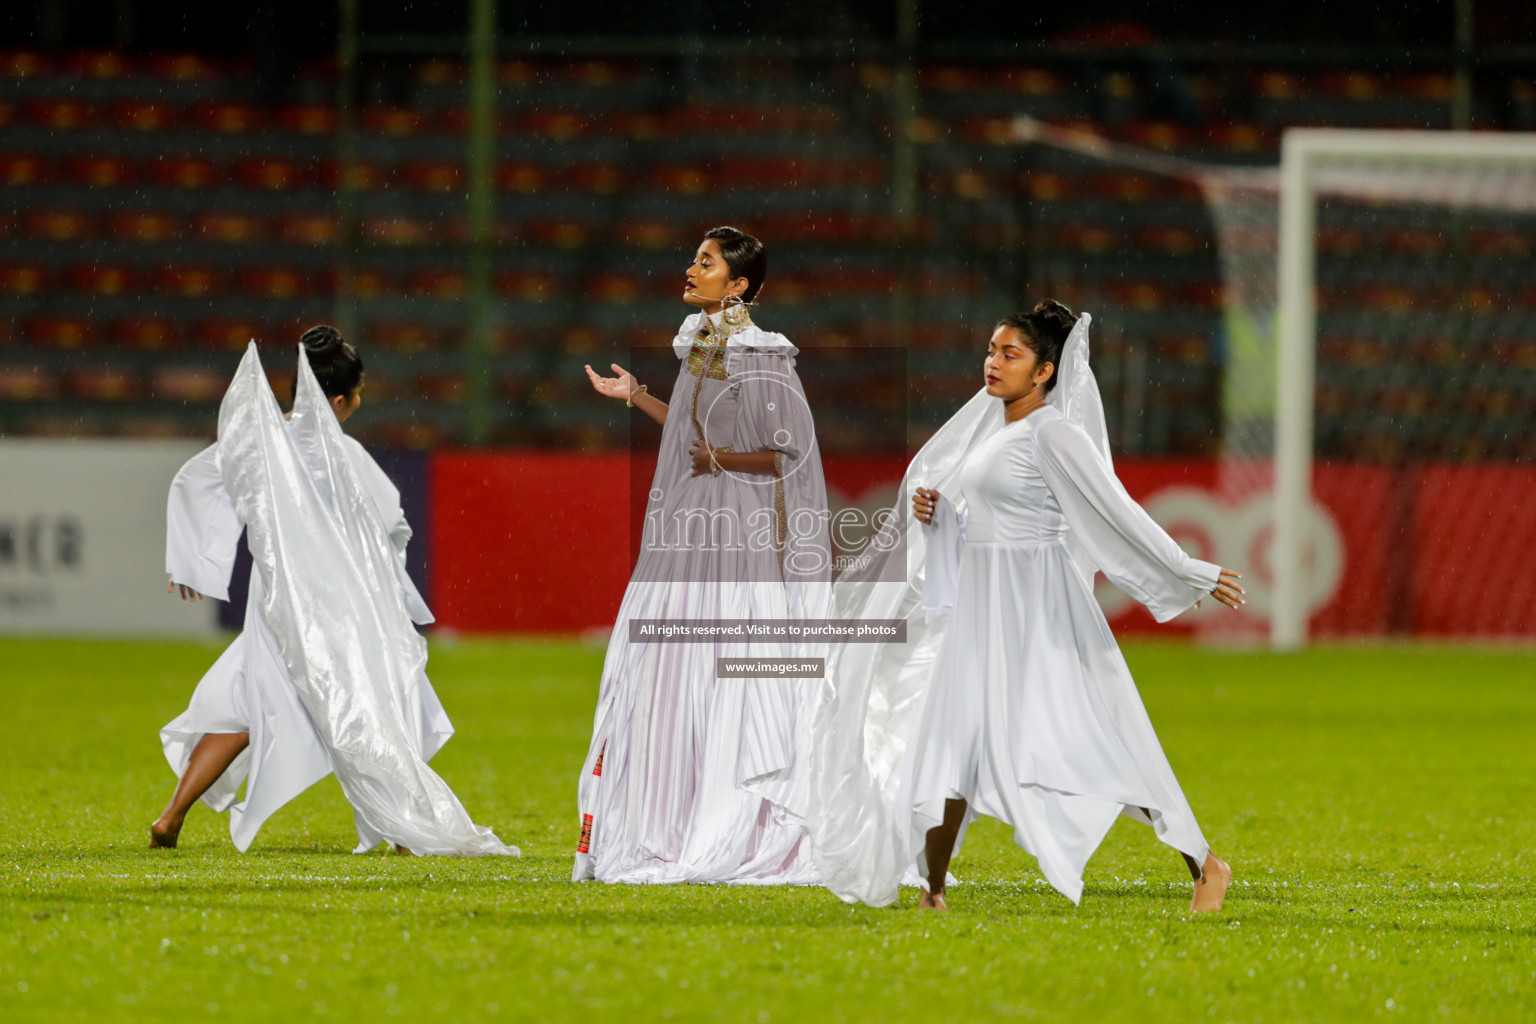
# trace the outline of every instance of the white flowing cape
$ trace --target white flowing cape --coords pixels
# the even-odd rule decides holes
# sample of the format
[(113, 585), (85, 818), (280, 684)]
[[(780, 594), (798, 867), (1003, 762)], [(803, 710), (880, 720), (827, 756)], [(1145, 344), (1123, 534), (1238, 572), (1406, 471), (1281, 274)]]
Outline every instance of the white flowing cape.
[[(813, 720), (813, 799), (809, 825), (818, 867), (825, 885), (846, 901), (880, 906), (893, 902), (913, 863), (907, 831), (909, 813), (900, 809), (901, 776), (907, 748), (949, 621), (933, 590), (952, 590), (953, 579), (930, 581), (926, 531), (911, 528), (911, 498), (918, 485), (958, 496), (957, 478), (968, 452), (1005, 425), (1002, 403), (982, 389), (937, 431), (910, 462), (896, 500), (866, 558), (842, 575), (833, 588), (834, 617), (906, 620), (906, 644), (834, 644)], [(1087, 434), (1095, 450), (1110, 464), (1105, 419), (1097, 384), (1088, 362), (1087, 338), (1091, 315), (1080, 315), (1063, 347), (1058, 383), (1047, 400)], [(1069, 535), (1068, 542), (1075, 564), (1090, 586), (1096, 569), (1081, 541)], [(904, 567), (890, 564), (904, 556)]]
[(490, 829), (476, 825), (445, 782), (426, 763), (422, 746), (422, 679), (427, 655), (425, 640), (415, 631), (389, 532), (346, 451), (344, 435), (300, 347), (292, 422), (285, 422), (252, 343), (221, 405), (216, 455), (223, 482), (247, 534), (262, 592), (256, 607), (356, 815), (360, 835), (403, 845), (418, 855), (518, 855), (518, 848), (502, 844)]

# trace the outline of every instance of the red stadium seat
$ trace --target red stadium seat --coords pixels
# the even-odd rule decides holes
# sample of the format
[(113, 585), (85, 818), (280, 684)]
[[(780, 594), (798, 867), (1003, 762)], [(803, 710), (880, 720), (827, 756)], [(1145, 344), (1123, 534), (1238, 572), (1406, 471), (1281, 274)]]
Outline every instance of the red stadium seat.
[(182, 329), (179, 321), (151, 318), (132, 318), (117, 321), (110, 326), (109, 335), (117, 347), (136, 350), (159, 351), (176, 348), (182, 340)]
[(217, 134), (247, 134), (262, 126), (263, 118), (258, 108), (247, 104), (211, 102), (197, 105), (191, 112), (195, 123), (201, 130)]
[(1210, 248), (1210, 240), (1202, 233), (1190, 228), (1175, 226), (1147, 226), (1136, 231), (1135, 236), (1138, 245), (1143, 249), (1168, 255), (1184, 255)]
[(419, 374), (415, 380), (415, 392), (425, 400), (452, 404), (461, 402), (467, 393), (467, 383), (464, 374), (449, 372)]
[(400, 137), (415, 135), (421, 132), (426, 126), (426, 121), (421, 112), (415, 108), (397, 107), (368, 107), (363, 110), (359, 120), (363, 131), (370, 134)]
[(181, 366), (157, 368), (150, 381), (149, 388), (150, 395), (155, 399), (184, 402), (215, 402), (222, 398), (229, 385), (229, 380), (226, 372), (205, 367)]
[(436, 238), (436, 231), (432, 223), (423, 219), (404, 216), (368, 218), (359, 225), (360, 237), (370, 243), (394, 247), (418, 246), (431, 243)]
[(604, 122), (606, 131), (612, 134), (628, 138), (632, 141), (653, 142), (672, 137), (672, 129), (667, 119), (655, 113), (639, 111), (618, 111), (606, 115)]
[[(347, 186), (362, 191), (376, 190), (385, 186), (389, 179), (389, 174), (378, 165), (364, 161), (350, 163), (347, 169)], [(341, 175), (339, 166), (336, 160), (328, 158), (315, 162), (310, 176), (314, 184), (327, 189), (335, 189), (341, 186)]]
[(138, 276), (131, 267), (91, 264), (71, 267), (66, 271), (65, 278), (67, 286), (76, 291), (105, 296), (125, 295), (133, 292), (138, 284)]
[(813, 182), (813, 169), (805, 159), (796, 157), (725, 157), (715, 163), (708, 174), (715, 187), (745, 187), (775, 189), (787, 189), (805, 187)]
[(198, 55), (186, 54), (162, 54), (149, 59), (148, 70), (153, 76), (178, 81), (203, 81), (220, 77), (222, 70), (219, 64), (212, 59)]
[[(394, 295), (398, 290), (393, 277), (384, 271), (370, 267), (356, 268), (353, 273), (351, 285), (353, 297), (364, 299), (375, 299)], [(317, 286), (321, 292), (335, 295), (340, 287), (340, 278), (336, 273), (332, 272), (317, 278)]]
[(586, 293), (592, 300), (607, 304), (631, 304), (640, 298), (642, 290), (640, 282), (634, 276), (611, 272), (605, 272), (590, 279)]
[(1306, 85), (1300, 76), (1283, 71), (1271, 70), (1257, 73), (1253, 86), (1254, 91), (1259, 97), (1270, 100), (1286, 100), (1299, 98), (1307, 92)]
[(1169, 151), (1188, 148), (1191, 141), (1190, 133), (1180, 125), (1157, 121), (1133, 122), (1121, 128), (1117, 134), (1126, 141), (1141, 147)]
[(495, 179), (497, 187), (504, 191), (525, 194), (531, 194), (543, 191), (546, 186), (546, 175), (544, 169), (537, 165), (525, 163), (503, 163), (496, 168)]
[(630, 69), (614, 61), (592, 60), (573, 61), (564, 66), (566, 77), (579, 84), (591, 88), (602, 88), (616, 86), (632, 79), (633, 75)]
[(451, 193), (464, 191), (467, 182), (464, 165), (456, 161), (426, 160), (407, 162), (401, 169), (403, 179), (409, 187), (423, 191)]
[(335, 244), (339, 236), (339, 223), (334, 216), (322, 214), (297, 214), (283, 217), (277, 223), (277, 238), (284, 243), (317, 246), (329, 246)]
[(200, 298), (218, 294), (223, 290), (224, 280), (220, 272), (209, 267), (187, 266), (166, 266), (155, 272), (155, 288), (163, 293), (191, 298)]
[(1223, 122), (1206, 126), (1206, 144), (1213, 148), (1238, 153), (1270, 152), (1278, 148), (1279, 142), (1277, 134), (1269, 128), (1256, 124), (1237, 122)]
[(140, 132), (152, 132), (165, 131), (175, 127), (179, 119), (179, 110), (163, 103), (126, 101), (113, 104), (107, 113), (110, 120), (119, 128)]
[(555, 296), (560, 291), (560, 281), (555, 275), (542, 272), (520, 270), (503, 272), (496, 277), (496, 289), (500, 294), (532, 302), (544, 302)]
[(65, 61), (65, 73), (85, 78), (112, 79), (127, 77), (133, 70), (132, 65), (126, 57), (116, 52), (75, 53)]
[(112, 237), (122, 240), (148, 243), (163, 242), (179, 238), (183, 233), (183, 225), (179, 219), (164, 214), (149, 212), (122, 212), (113, 214), (108, 219), (108, 230)]
[(163, 187), (194, 189), (208, 188), (222, 182), (223, 177), (219, 169), (209, 160), (194, 156), (163, 155), (155, 159), (150, 165), (154, 180)]
[(565, 168), (559, 176), (562, 182), (571, 188), (580, 191), (608, 195), (617, 194), (624, 188), (626, 180), (625, 172), (619, 165), (606, 163), (580, 164)]
[(415, 353), (450, 350), (454, 347), (443, 331), (426, 324), (382, 321), (371, 324), (365, 333), (368, 343), (393, 352)]
[(412, 293), (422, 297), (449, 300), (458, 300), (463, 298), (467, 289), (467, 280), (463, 271), (455, 269), (426, 269), (412, 272), (407, 286)]
[(917, 79), (920, 87), (940, 92), (967, 93), (978, 91), (983, 81), (982, 74), (973, 68), (945, 65), (929, 65), (918, 68)]
[(1218, 280), (1194, 280), (1178, 288), (1179, 303), (1192, 308), (1217, 311), (1223, 307), (1225, 299), (1224, 287)]
[(636, 219), (620, 222), (616, 227), (616, 234), (623, 244), (637, 248), (652, 249), (666, 249), (679, 248), (686, 244), (679, 226), (674, 221), (658, 219)]
[(272, 157), (258, 157), (239, 160), (234, 168), (236, 181), (245, 188), (265, 191), (287, 191), (302, 187), (307, 177), (307, 169), (292, 160)]
[(520, 119), (519, 128), (522, 132), (554, 141), (568, 141), (583, 137), (591, 127), (588, 117), (583, 113), (572, 111), (544, 110), (535, 110), (527, 113)]
[(107, 156), (75, 156), (68, 159), (65, 164), (66, 173), (75, 183), (89, 187), (117, 187), (132, 184), (137, 175), (134, 166), (122, 158)]
[(1121, 234), (1114, 229), (1098, 225), (1083, 224), (1060, 225), (1051, 232), (1052, 242), (1063, 249), (1081, 252), (1103, 253), (1113, 250), (1121, 244)]
[(1209, 339), (1204, 335), (1192, 333), (1183, 333), (1158, 337), (1154, 343), (1154, 351), (1159, 359), (1166, 362), (1188, 365), (1202, 365), (1207, 362), (1210, 346)]
[(462, 62), (441, 58), (427, 60), (417, 65), (415, 72), (415, 79), (418, 84), (439, 86), (444, 85), (460, 85), (464, 79), (464, 70)]
[(60, 388), (57, 376), (50, 371), (34, 366), (12, 366), (0, 365), (0, 400), (17, 401), (48, 399), (58, 396)]
[[(195, 340), (202, 346), (225, 351), (242, 351), (251, 340), (263, 341), (276, 337), (269, 332), (268, 326), (255, 321), (230, 318), (216, 318), (201, 320), (194, 329)], [(268, 374), (274, 378), (274, 389), (279, 374)], [(286, 389), (277, 392), (285, 395)]]
[(1025, 95), (1040, 97), (1060, 95), (1067, 91), (1068, 85), (1064, 78), (1055, 72), (1040, 68), (1009, 68), (995, 74), (994, 79), (997, 87)]
[(579, 248), (587, 244), (592, 234), (590, 226), (584, 222), (565, 219), (545, 219), (531, 222), (527, 226), (528, 237), (539, 244), (562, 248)]
[(1404, 95), (1434, 103), (1448, 103), (1453, 99), (1455, 91), (1454, 77), (1450, 74), (1438, 72), (1405, 74), (1398, 79), (1397, 87)]
[(75, 211), (34, 210), (23, 213), (20, 221), (22, 232), (31, 238), (41, 241), (63, 242), (76, 241), (94, 236), (97, 228), (95, 218)]
[(648, 176), (647, 185), (663, 192), (687, 195), (698, 195), (709, 191), (713, 186), (710, 175), (698, 166), (687, 164), (657, 166)]
[(92, 324), (87, 320), (77, 317), (47, 315), (28, 318), (22, 325), (23, 334), (34, 347), (52, 349), (77, 349), (94, 343), (95, 335)]
[[(1533, 252), (1533, 240), (1528, 232), (1514, 231), (1483, 230), (1472, 232), (1469, 238), (1469, 246), (1476, 254), (1500, 257), (1523, 258), (1530, 257)], [(3, 171), (0, 171), (0, 179), (3, 179)]]
[[(969, 142), (985, 145), (1006, 145), (1013, 141), (1013, 133), (1012, 120), (1004, 117), (975, 116), (965, 118), (960, 122), (961, 133)], [(938, 126), (930, 126), (929, 130), (930, 134), (936, 134)]]
[(265, 266), (244, 268), (237, 273), (241, 289), (247, 294), (267, 299), (284, 300), (304, 297), (312, 292), (312, 283), (304, 271), (290, 267)]
[(1110, 172), (1091, 175), (1086, 178), (1085, 184), (1087, 193), (1101, 199), (1125, 202), (1146, 202), (1157, 198), (1164, 193), (1163, 182), (1148, 175)]
[(29, 154), (0, 154), (0, 185), (14, 186), (36, 184), (46, 179), (50, 171), (50, 164), (41, 157)]
[(1326, 96), (1362, 102), (1368, 102), (1379, 98), (1388, 92), (1385, 80), (1380, 76), (1359, 71), (1353, 70), (1326, 73), (1319, 76), (1316, 82), (1318, 92)]
[(85, 127), (93, 123), (96, 115), (94, 110), (80, 101), (45, 99), (30, 102), (26, 107), (26, 113), (29, 120), (37, 126), (53, 131), (67, 131)]
[(1057, 202), (1072, 198), (1074, 179), (1060, 173), (1044, 171), (1024, 172), (1019, 175), (1019, 184), (1023, 191), (1036, 201), (1045, 202)]
[(200, 215), (193, 221), (193, 235), (204, 240), (234, 244), (245, 244), (261, 240), (265, 237), (266, 227), (261, 218), (239, 213), (215, 212)]
[(1428, 257), (1443, 253), (1447, 247), (1447, 239), (1443, 233), (1426, 229), (1401, 228), (1385, 232), (1382, 241), (1386, 250), (1413, 256)]
[(1107, 291), (1112, 302), (1121, 308), (1139, 311), (1153, 311), (1161, 309), (1168, 305), (1172, 297), (1168, 289), (1157, 282), (1144, 280), (1119, 280), (1108, 283)]
[(0, 293), (16, 296), (29, 296), (44, 291), (51, 283), (49, 272), (44, 267), (25, 265), (8, 265), (0, 264)]
[(126, 369), (111, 367), (92, 367), (68, 370), (64, 375), (65, 394), (77, 399), (111, 402), (136, 400), (144, 395), (145, 390), (143, 381), (138, 375)]
[(334, 107), (315, 104), (307, 104), (283, 108), (275, 116), (276, 123), (283, 131), (295, 134), (319, 136), (333, 136), (339, 128), (339, 115)]
[(0, 77), (17, 78), (30, 78), (45, 74), (52, 70), (52, 62), (49, 58), (41, 54), (30, 52), (0, 52)]

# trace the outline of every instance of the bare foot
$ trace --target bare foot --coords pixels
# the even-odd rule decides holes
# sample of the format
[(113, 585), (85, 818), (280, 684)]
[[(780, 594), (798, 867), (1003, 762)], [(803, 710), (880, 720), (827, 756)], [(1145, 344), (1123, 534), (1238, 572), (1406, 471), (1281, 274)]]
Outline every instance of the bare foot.
[(926, 910), (946, 911), (947, 907), (942, 893), (934, 894), (923, 888), (920, 893), (919, 909)]
[(411, 854), (411, 850), (403, 845), (397, 843), (393, 845), (393, 853), (401, 855), (407, 855)]
[(1195, 882), (1191, 911), (1197, 913), (1220, 910), (1232, 876), (1230, 867), (1213, 853), (1209, 853), (1203, 868), (1202, 878)]
[(182, 823), (177, 822), (173, 825), (164, 818), (160, 818), (150, 826), (151, 838), (150, 847), (172, 849), (176, 848)]

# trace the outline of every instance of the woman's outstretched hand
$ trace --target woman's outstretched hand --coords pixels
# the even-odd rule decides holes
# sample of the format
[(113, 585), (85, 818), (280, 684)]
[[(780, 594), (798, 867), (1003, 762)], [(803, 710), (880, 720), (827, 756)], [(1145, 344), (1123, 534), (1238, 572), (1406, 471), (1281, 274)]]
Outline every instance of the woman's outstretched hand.
[(168, 580), (167, 594), (175, 593), (179, 586), (180, 596), (183, 601), (200, 601), (205, 598), (202, 594), (183, 584), (176, 584)]
[(1244, 595), (1246, 590), (1237, 582), (1242, 576), (1234, 570), (1223, 568), (1220, 571), (1219, 583), (1211, 592), (1220, 602), (1232, 608), (1236, 609), (1245, 603)]
[(598, 393), (608, 397), (628, 401), (632, 399), (639, 384), (634, 376), (615, 363), (610, 367), (619, 376), (615, 377), (604, 377), (597, 374), (590, 365), (586, 365), (585, 369), (594, 388)]
[(933, 489), (917, 488), (914, 494), (913, 502), (915, 519), (924, 524), (931, 524), (937, 509), (940, 496), (939, 492)]

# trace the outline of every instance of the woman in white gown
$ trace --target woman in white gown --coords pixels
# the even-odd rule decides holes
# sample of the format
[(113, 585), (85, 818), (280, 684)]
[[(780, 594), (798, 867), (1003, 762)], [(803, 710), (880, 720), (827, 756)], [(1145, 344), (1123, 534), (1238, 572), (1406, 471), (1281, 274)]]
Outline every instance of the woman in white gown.
[(681, 366), (667, 403), (658, 398), (615, 362), (613, 378), (585, 369), (599, 394), (625, 400), (662, 425), (661, 447), (646, 510), (640, 555), (622, 602), (604, 661), (592, 738), (578, 785), (579, 840), (572, 878), (628, 883), (727, 882), (754, 884), (811, 884), (817, 880), (804, 824), (808, 794), (804, 767), (814, 689), (812, 679), (717, 677), (719, 658), (815, 655), (804, 645), (704, 639), (678, 643), (643, 640), (630, 632), (636, 620), (743, 622), (823, 617), (829, 600), (830, 563), (825, 487), (811, 418), (795, 368), (796, 347), (753, 324), (747, 310), (763, 284), (767, 257), (760, 241), (731, 227), (708, 231), (688, 270), (683, 298), (700, 310), (685, 320), (671, 346)]
[(172, 801), (151, 827), (152, 846), (175, 847), (186, 813), (199, 798), (218, 811), (229, 810), (233, 844), (246, 851), (267, 817), (334, 770), (354, 808), (360, 853), (386, 841), (419, 854), (517, 854), (485, 828), (474, 825), (445, 783), (425, 764), (454, 732), (425, 674), (426, 645), (411, 623), (429, 624), (433, 618), (405, 570), (404, 552), (411, 535), (396, 488), (365, 450), (339, 427), (361, 405), (362, 360), (334, 328), (320, 326), (301, 338), (292, 415), (283, 418), (252, 343), (221, 406), (218, 442), (185, 464), (173, 483), (168, 504), (167, 568), (171, 588), (192, 601), (207, 595), (226, 600), (241, 530), (247, 530), (254, 561), (243, 631), (201, 680), (186, 711), (160, 731), (165, 756), (180, 778)]
[(1111, 470), (1099, 397), (1087, 360), (1088, 316), (1076, 317), (1058, 303), (1043, 303), (1031, 313), (1009, 317), (997, 325), (985, 364), (987, 386), (936, 434), (914, 461), (904, 486), (922, 530), (908, 531), (909, 593), (851, 580), (837, 613), (907, 617), (910, 644), (881, 653), (841, 650), (817, 713), (818, 797), (813, 833), (827, 884), (843, 898), (880, 905), (894, 900), (898, 879), (914, 858), (925, 883), (920, 905), (942, 910), (948, 863), (969, 822), (982, 813), (1006, 822), (1056, 890), (1079, 902), (1084, 867), (1119, 813), (1151, 825), (1159, 838), (1182, 854), (1196, 882), (1192, 910), (1219, 909), (1231, 872), (1210, 850), (1165, 756), (1090, 585), (1095, 567), (1166, 622), (1209, 593), (1234, 608), (1243, 600), (1236, 573), (1190, 557), (1128, 497)]

